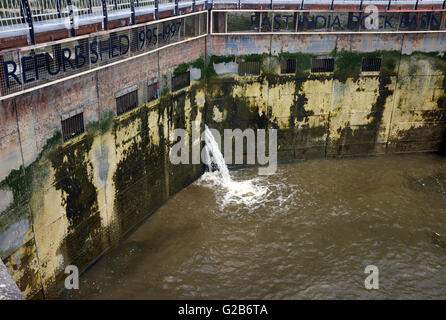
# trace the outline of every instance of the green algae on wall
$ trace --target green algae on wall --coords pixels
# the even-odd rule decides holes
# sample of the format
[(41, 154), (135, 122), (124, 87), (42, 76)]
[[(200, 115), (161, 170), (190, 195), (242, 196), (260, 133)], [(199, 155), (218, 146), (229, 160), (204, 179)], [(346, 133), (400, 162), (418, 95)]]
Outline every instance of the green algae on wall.
[(192, 121), (202, 121), (201, 115), (204, 105), (204, 86), (200, 81), (190, 87), (174, 93), (168, 93), (159, 99), (143, 105), (116, 118), (112, 113), (103, 114), (100, 120), (86, 124), (86, 132), (63, 144), (60, 132), (49, 140), (36, 160), (27, 167), (12, 171), (0, 184), (1, 189), (12, 190), (14, 201), (0, 214), (0, 235), (20, 220), (26, 220), (26, 233), (17, 245), (1, 253), (6, 264), (27, 297), (53, 297), (64, 281), (64, 266), (71, 264), (78, 266), (81, 271), (101, 255), (103, 251), (165, 202), (169, 196), (194, 180), (202, 171), (202, 165), (196, 165), (186, 168), (173, 168), (168, 164), (169, 128), (191, 126)]
[[(125, 116), (115, 120), (113, 127), (113, 132), (115, 137), (116, 149), (122, 149), (113, 178), (116, 191), (115, 206), (120, 223), (121, 232), (125, 233), (148, 213), (151, 212), (165, 200), (164, 182), (164, 149), (165, 141), (162, 135), (160, 137), (160, 143), (158, 148), (150, 145), (149, 125), (148, 121), (149, 115), (149, 111), (148, 106), (142, 106)], [(161, 108), (159, 110), (159, 124), (165, 111)], [(134, 130), (129, 130), (131, 124), (138, 123)], [(124, 131), (122, 138), (118, 137), (118, 133)], [(156, 187), (159, 189), (154, 192), (152, 187)]]
[(43, 288), (40, 273), (40, 267), (34, 235), (34, 229), (33, 225), (36, 216), (45, 212), (37, 212), (35, 201), (40, 198), (35, 196), (40, 194), (42, 187), (50, 175), (50, 165), (47, 159), (49, 153), (62, 143), (61, 132), (56, 132), (52, 138), (48, 139), (42, 150), (34, 161), (27, 167), (21, 167), (17, 170), (12, 170), (10, 174), (0, 183), (0, 189), (4, 189), (11, 190), (13, 194), (13, 202), (4, 211), (0, 213), (0, 235), (3, 235), (15, 225), (23, 226), (26, 230), (21, 233), (16, 229), (12, 230), (14, 238), (9, 237), (9, 243), (2, 243), (5, 247), (0, 254), (22, 293), (28, 297), (43, 297)]
[[(49, 152), (62, 143), (61, 132), (56, 132), (52, 138), (48, 139), (44, 147), (35, 160), (29, 166), (25, 167), (21, 166), (19, 169), (13, 170), (10, 173), (4, 180), (0, 182), (0, 189), (6, 189), (12, 191), (13, 195), (13, 202), (0, 214), (0, 235), (9, 226), (13, 223), (22, 219), (27, 219), (32, 220), (32, 213), (30, 210), (29, 205), (33, 192), (34, 188), (38, 188), (41, 184), (42, 180), (47, 174), (43, 167), (45, 164), (44, 160), (47, 156)], [(9, 250), (4, 252), (0, 252), (0, 256), (4, 259), (12, 252)]]
[(387, 98), (393, 94), (393, 90), (389, 89), (391, 82), (390, 77), (385, 76), (383, 77), (377, 77), (379, 83), (377, 100), (373, 104), (369, 114), (367, 116), (368, 123), (360, 125), (353, 129), (350, 125), (344, 127), (338, 128), (340, 139), (331, 142), (332, 154), (338, 156), (343, 155), (368, 154), (377, 153), (375, 149), (380, 129), (382, 124), (383, 116), (386, 104)]
[(59, 146), (48, 155), (54, 171), (55, 189), (61, 191), (61, 204), (65, 209), (65, 213), (69, 223), (67, 236), (64, 242), (61, 246), (61, 251), (66, 251), (65, 259), (69, 261), (75, 261), (78, 268), (82, 270), (102, 252), (103, 248), (100, 234), (101, 224), (101, 219), (99, 211), (96, 187), (93, 182), (93, 166), (91, 161), (88, 157), (90, 151), (93, 143), (93, 137), (87, 133), (79, 139), (63, 146)]
[[(403, 127), (407, 112), (416, 113), (412, 121), (426, 129), (417, 129), (424, 144), (430, 137), (439, 143), (438, 133), (444, 131), (442, 123), (445, 114), (444, 95), (435, 92), (437, 83), (431, 89), (435, 105), (423, 106), (414, 86), (423, 86), (421, 79), (427, 75), (432, 78), (442, 77), (443, 82), (441, 88), (445, 88), (445, 80), (444, 56), (437, 53), (427, 53), (415, 52), (410, 55), (403, 55), (397, 51), (381, 51), (362, 53), (336, 49), (327, 56), (335, 57), (335, 69), (333, 73), (310, 73), (311, 59), (318, 57), (311, 54), (281, 52), (277, 57), (268, 55), (229, 56), (227, 61), (262, 61), (262, 65), (278, 65), (282, 59), (296, 59), (296, 71), (294, 75), (287, 74), (282, 75), (277, 67), (263, 68), (259, 76), (242, 77), (235, 75), (213, 76), (207, 80), (206, 123), (220, 130), (224, 128), (255, 128), (259, 116), (264, 116), (263, 123), (267, 123), (269, 127), (279, 129), (279, 153), (289, 154), (285, 157), (302, 157), (307, 151), (301, 149), (317, 149), (316, 156), (339, 156), (355, 154), (370, 154), (386, 152), (386, 140), (390, 132), (390, 139), (406, 139), (405, 133), (414, 128)], [(402, 98), (419, 102), (418, 110), (428, 108), (429, 112), (421, 111), (406, 111), (402, 114), (393, 111), (394, 104), (398, 106), (402, 102)], [(382, 66), (379, 72), (362, 72), (362, 58), (382, 58)], [(395, 124), (402, 127), (396, 138), (393, 134), (396, 129), (388, 128), (392, 117)], [(417, 78), (420, 84), (408, 83), (406, 78)], [(403, 95), (394, 97), (395, 87)], [(430, 92), (426, 91), (422, 98), (428, 97)], [(225, 56), (219, 56), (218, 60), (225, 61)], [(344, 105), (350, 101), (352, 106)], [(430, 127), (433, 120), (437, 123)], [(284, 121), (284, 117), (288, 117), (288, 122)], [(266, 110), (263, 115), (261, 110)]]
[[(306, 158), (387, 152), (411, 152), (415, 150), (435, 150), (443, 140), (446, 104), (445, 58), (437, 53), (402, 55), (398, 52), (355, 53), (336, 49), (331, 54), (336, 60), (334, 73), (311, 74), (311, 59), (318, 56), (304, 53), (282, 53), (278, 55), (210, 56), (207, 65), (204, 58), (178, 66), (173, 73), (177, 74), (191, 67), (201, 69), (201, 79), (187, 88), (170, 93), (165, 75), (160, 99), (142, 105), (118, 117), (111, 113), (103, 114), (100, 120), (86, 124), (86, 133), (63, 145), (60, 132), (50, 139), (38, 158), (30, 166), (13, 171), (0, 184), (0, 188), (13, 192), (13, 201), (0, 216), (0, 235), (18, 220), (29, 220), (29, 229), (19, 245), (1, 253), (22, 290), (30, 297), (46, 293), (53, 282), (62, 283), (63, 266), (70, 263), (85, 267), (113, 243), (109, 238), (118, 239), (136, 224), (153, 212), (173, 194), (195, 179), (204, 170), (201, 165), (172, 165), (167, 157), (172, 143), (172, 131), (176, 128), (186, 129), (191, 144), (191, 122), (197, 121), (219, 130), (230, 128), (251, 129), (272, 128), (278, 129), (279, 160), (283, 161)], [(257, 76), (216, 75), (212, 63), (258, 61), (262, 62), (261, 74)], [(383, 57), (381, 72), (369, 74), (361, 72), (361, 62), (363, 57)], [(285, 58), (296, 59), (296, 74), (280, 74), (280, 61)], [(99, 177), (102, 156), (107, 165), (103, 186)]]

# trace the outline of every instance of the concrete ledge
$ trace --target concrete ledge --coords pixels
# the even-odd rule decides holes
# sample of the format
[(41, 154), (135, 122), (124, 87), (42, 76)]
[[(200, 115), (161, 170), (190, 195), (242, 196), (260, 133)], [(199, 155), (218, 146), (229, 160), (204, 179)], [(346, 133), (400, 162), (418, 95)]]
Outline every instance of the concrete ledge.
[(24, 296), (23, 295), (10, 275), (6, 267), (0, 258), (0, 300), (24, 300)]

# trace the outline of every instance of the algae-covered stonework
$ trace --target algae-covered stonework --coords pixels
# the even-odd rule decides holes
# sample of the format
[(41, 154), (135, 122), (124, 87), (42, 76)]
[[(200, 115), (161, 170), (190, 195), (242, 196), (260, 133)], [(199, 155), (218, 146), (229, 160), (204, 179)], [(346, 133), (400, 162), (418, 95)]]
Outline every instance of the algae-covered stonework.
[[(179, 128), (188, 131), (186, 141), (190, 146), (203, 143), (192, 139), (192, 122), (199, 121), (202, 130), (205, 124), (214, 129), (256, 129), (269, 128), (278, 130), (278, 159), (283, 162), (298, 159), (393, 153), (445, 151), (446, 95), (446, 57), (442, 51), (410, 51), (399, 42), (400, 51), (392, 51), (387, 41), (378, 51), (362, 50), (359, 38), (352, 39), (327, 37), (327, 42), (318, 36), (311, 37), (310, 42), (302, 37), (289, 39), (285, 34), (277, 52), (278, 38), (211, 37), (207, 44), (204, 38), (170, 47), (155, 53), (1, 102), (0, 115), (0, 255), (26, 298), (51, 298), (63, 287), (64, 271), (67, 265), (76, 265), (82, 271), (177, 192), (196, 179), (203, 171), (203, 165), (172, 165), (169, 160), (169, 151), (173, 144), (173, 130)], [(83, 109), (86, 132), (64, 143), (60, 130), (61, 115)], [(116, 92), (138, 87), (138, 107), (121, 115), (116, 115)], [(311, 73), (311, 58), (330, 57), (335, 59), (334, 72)], [(171, 91), (171, 75), (177, 75), (191, 69), (191, 84), (180, 90)], [(362, 58), (383, 58), (380, 72), (361, 72)], [(239, 75), (237, 71), (243, 61), (260, 65), (260, 75)], [(158, 81), (160, 98), (148, 102), (147, 86)], [(281, 65), (286, 58), (296, 60), (296, 72), (282, 74)], [(301, 47), (294, 47), (295, 41), (301, 41)], [(172, 59), (167, 50), (179, 59)], [(335, 43), (343, 44), (339, 50)]]
[[(228, 128), (278, 128), (278, 154), (281, 161), (315, 157), (334, 157), (350, 155), (365, 155), (387, 153), (420, 152), (439, 151), (443, 137), (445, 114), (445, 74), (446, 60), (442, 54), (417, 52), (405, 56), (397, 52), (370, 52), (365, 54), (335, 50), (326, 56), (335, 58), (336, 63), (334, 72), (310, 73), (311, 60), (315, 55), (301, 53), (262, 57), (261, 74), (256, 76), (242, 76), (229, 72), (217, 64), (220, 74), (208, 80), (206, 123), (219, 129)], [(361, 72), (362, 59), (369, 57), (382, 57), (382, 69), (378, 72)], [(297, 61), (295, 74), (281, 74), (280, 64), (283, 59), (293, 59)], [(246, 56), (233, 59), (239, 63), (246, 61)]]
[(49, 140), (39, 156), (30, 166), (12, 171), (0, 184), (1, 190), (11, 190), (14, 199), (0, 215), (1, 256), (21, 290), (29, 298), (53, 297), (63, 284), (64, 270), (67, 265), (76, 265), (81, 271), (96, 260), (106, 249), (115, 244), (129, 231), (168, 199), (171, 195), (193, 181), (203, 170), (202, 165), (191, 165), (186, 168), (179, 166), (175, 168), (169, 163), (168, 154), (171, 143), (171, 132), (174, 127), (184, 127), (191, 136), (191, 121), (200, 121), (204, 106), (204, 86), (196, 85), (167, 95), (158, 100), (144, 104), (119, 117), (107, 114), (99, 121), (89, 123), (84, 134), (63, 144), (60, 132)]

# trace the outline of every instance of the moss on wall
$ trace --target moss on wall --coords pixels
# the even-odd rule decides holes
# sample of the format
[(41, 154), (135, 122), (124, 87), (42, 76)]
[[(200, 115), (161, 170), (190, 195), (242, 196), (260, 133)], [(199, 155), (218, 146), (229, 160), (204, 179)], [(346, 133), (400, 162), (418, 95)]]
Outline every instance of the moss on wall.
[[(193, 62), (179, 65), (173, 73), (178, 74), (192, 66), (201, 70), (201, 80), (182, 90), (170, 93), (167, 83), (167, 75), (163, 75), (162, 93), (160, 99), (141, 106), (118, 117), (111, 113), (103, 114), (99, 121), (87, 123), (85, 134), (68, 143), (62, 144), (61, 133), (56, 133), (47, 143), (37, 158), (31, 165), (14, 170), (0, 183), (0, 188), (10, 190), (13, 194), (14, 200), (0, 216), (0, 234), (15, 221), (49, 215), (41, 209), (47, 207), (30, 204), (47, 192), (61, 203), (48, 209), (56, 216), (62, 207), (68, 224), (57, 253), (64, 257), (62, 264), (72, 262), (81, 267), (91, 262), (111, 243), (107, 238), (112, 229), (120, 237), (166, 201), (167, 197), (190, 183), (203, 170), (201, 165), (172, 166), (168, 159), (172, 129), (185, 128), (190, 136), (191, 121), (197, 120), (219, 130), (230, 128), (251, 129), (272, 128), (278, 129), (279, 160), (284, 161), (306, 158), (380, 153), (379, 144), (391, 152), (408, 152), (413, 150), (436, 149), (443, 139), (446, 108), (445, 56), (437, 53), (404, 55), (394, 51), (365, 53), (335, 50), (330, 55), (336, 58), (334, 74), (311, 74), (311, 59), (317, 55), (283, 52), (278, 55), (210, 56), (207, 64), (203, 57)], [(14, 248), (1, 254), (10, 264), (9, 269), (16, 268), (17, 282), (32, 295), (49, 284), (47, 273), (54, 273), (57, 281), (61, 281), (59, 265), (47, 265), (47, 261), (37, 262), (38, 242), (28, 233), (20, 249)], [(216, 75), (213, 63), (243, 61), (262, 61), (262, 73), (258, 76)], [(106, 186), (94, 179), (101, 162), (94, 157), (109, 157), (105, 160), (114, 164), (107, 174), (113, 191), (101, 200)], [(381, 72), (374, 74), (361, 74), (361, 65), (363, 57), (383, 57)], [(296, 74), (279, 74), (277, 67), (281, 59), (296, 59)], [(33, 264), (32, 268), (24, 269), (14, 263), (19, 255), (23, 264)], [(94, 146), (107, 147), (107, 152), (95, 155)], [(113, 202), (107, 214), (101, 204), (105, 201)], [(417, 106), (421, 96), (427, 105)], [(42, 224), (53, 223), (43, 219)]]
[(111, 129), (113, 122), (114, 117), (114, 113), (110, 111), (103, 115), (103, 116), (100, 120), (96, 121), (89, 122), (86, 126), (85, 130), (91, 135), (94, 136), (100, 134), (104, 134)]
[[(104, 114), (98, 121), (90, 122), (85, 126), (85, 133), (66, 143), (62, 143), (61, 132), (56, 132), (53, 138), (49, 139), (37, 158), (31, 165), (14, 170), (0, 183), (0, 188), (12, 191), (14, 200), (0, 216), (0, 234), (15, 222), (27, 219), (30, 227), (19, 248), (15, 247), (1, 253), (2, 257), (27, 297), (43, 297), (43, 292), (48, 297), (54, 296), (64, 279), (62, 266), (74, 263), (81, 271), (99, 256), (108, 247), (138, 223), (164, 203), (169, 196), (195, 179), (202, 171), (202, 165), (172, 168), (168, 164), (169, 129), (190, 127), (193, 120), (202, 121), (201, 113), (204, 106), (204, 83), (195, 81), (191, 87), (174, 93), (168, 92), (160, 98), (117, 117), (112, 112)], [(47, 231), (55, 231), (54, 237), (48, 241), (41, 238)], [(33, 222), (37, 217), (39, 226), (38, 235), (33, 232)], [(64, 215), (60, 216), (61, 208)]]
[(93, 166), (88, 157), (93, 142), (93, 138), (90, 134), (86, 133), (79, 139), (66, 145), (58, 147), (48, 154), (54, 171), (55, 189), (61, 191), (61, 204), (65, 209), (65, 213), (69, 223), (68, 228), (68, 233), (64, 243), (61, 246), (61, 251), (66, 253), (64, 258), (69, 261), (75, 261), (78, 268), (83, 269), (103, 251), (103, 245), (99, 234), (101, 226), (101, 220), (99, 211), (96, 187), (93, 182)]
[(175, 76), (177, 76), (186, 72), (189, 70), (190, 64), (188, 63), (181, 63), (174, 69), (173, 74)]
[[(352, 154), (365, 154), (385, 152), (386, 146), (382, 141), (384, 132), (388, 130), (389, 116), (393, 108), (393, 104), (389, 97), (393, 96), (394, 88), (401, 63), (410, 67), (401, 71), (399, 91), (405, 90), (416, 95), (413, 89), (414, 80), (408, 81), (402, 78), (414, 79), (419, 75), (431, 74), (434, 78), (438, 74), (443, 74), (443, 88), (445, 88), (444, 57), (437, 53), (426, 53), (416, 52), (410, 55), (402, 55), (397, 51), (379, 51), (367, 53), (359, 53), (343, 50), (335, 50), (328, 55), (335, 58), (335, 68), (334, 73), (310, 74), (311, 59), (318, 56), (310, 54), (281, 52), (277, 57), (266, 55), (253, 55), (251, 60), (249, 56), (227, 57), (231, 61), (249, 60), (260, 61), (267, 65), (271, 60), (296, 59), (296, 73), (292, 75), (279, 75), (275, 69), (262, 70), (261, 75), (256, 77), (216, 76), (208, 80), (206, 119), (206, 123), (219, 129), (239, 127), (243, 129), (250, 125), (255, 129), (260, 105), (267, 105), (262, 122), (283, 131), (279, 137), (280, 148), (303, 148), (316, 145), (319, 150), (320, 144), (327, 144), (329, 148), (318, 154), (322, 156), (338, 156)], [(427, 112), (416, 111), (417, 120), (420, 125), (434, 121), (444, 121), (446, 107), (444, 95), (437, 98), (435, 110)], [(333, 111), (332, 99), (337, 99), (338, 95), (352, 95), (352, 100), (364, 105), (350, 107), (352, 114), (344, 113), (342, 105)], [(381, 72), (361, 73), (362, 58), (382, 58)], [(282, 126), (284, 122), (274, 115), (279, 109), (284, 111), (278, 112), (289, 117), (287, 127)], [(337, 89), (335, 93), (329, 84), (334, 82)], [(353, 123), (342, 120), (355, 116)], [(394, 116), (398, 122), (404, 116), (399, 114)], [(398, 139), (405, 139), (404, 134), (400, 131)], [(247, 96), (239, 94), (240, 90), (248, 92)], [(283, 109), (288, 102), (289, 112)], [(253, 110), (251, 114), (240, 110)], [(294, 155), (301, 151), (291, 150)], [(325, 90), (317, 93), (318, 88)], [(333, 98), (324, 98), (325, 94)], [(425, 133), (423, 139), (430, 135)], [(336, 133), (331, 137), (334, 128)], [(378, 86), (373, 87), (374, 81)], [(223, 56), (218, 59), (224, 61)], [(307, 96), (311, 93), (311, 99)], [(427, 107), (418, 106), (422, 109)]]
[[(13, 201), (6, 210), (1, 213), (0, 218), (0, 234), (13, 223), (22, 219), (23, 218), (31, 219), (32, 214), (28, 205), (33, 193), (34, 188), (40, 186), (42, 178), (48, 173), (41, 169), (42, 163), (41, 163), (55, 147), (61, 145), (62, 141), (61, 133), (57, 131), (52, 138), (48, 139), (35, 161), (26, 167), (21, 166), (19, 169), (12, 170), (8, 176), (4, 180), (0, 182), (0, 189), (10, 190), (13, 194)], [(0, 257), (4, 258), (11, 252), (2, 252)]]
[(303, 82), (300, 78), (295, 81), (296, 87), (294, 94), (294, 102), (290, 109), (291, 116), (290, 117), (290, 127), (294, 127), (296, 121), (299, 122), (305, 121), (308, 122), (308, 117), (314, 115), (314, 112), (310, 110), (310, 111), (305, 110), (305, 105), (307, 104), (308, 100), (306, 97), (302, 87)]
[[(122, 232), (126, 232), (138, 221), (144, 216), (149, 205), (148, 200), (148, 185), (147, 176), (149, 143), (148, 108), (143, 106), (134, 111), (122, 118), (115, 120), (112, 130), (115, 136), (116, 149), (123, 148), (122, 152), (114, 174), (113, 179), (116, 191), (115, 206), (120, 223)], [(120, 140), (118, 137), (118, 132), (129, 128), (130, 123), (139, 123), (138, 128), (133, 132), (126, 134), (127, 140)]]

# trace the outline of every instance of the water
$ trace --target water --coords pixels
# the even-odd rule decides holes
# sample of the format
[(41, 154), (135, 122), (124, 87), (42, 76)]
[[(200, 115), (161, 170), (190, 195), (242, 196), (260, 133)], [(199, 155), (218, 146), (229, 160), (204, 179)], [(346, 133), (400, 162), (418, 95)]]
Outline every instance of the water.
[(219, 178), (218, 181), (225, 185), (228, 185), (233, 182), (230, 176), (229, 171), (222, 154), (219, 149), (218, 145), (208, 127), (205, 124), (204, 137), (205, 145), (204, 150), (205, 148), (205, 163), (210, 173), (214, 170), (210, 170), (215, 167), (215, 175)]
[[(208, 173), (171, 199), (121, 245), (112, 250), (82, 276), (79, 291), (62, 293), (61, 298), (102, 299), (238, 299), (310, 299), (333, 298), (343, 299), (416, 298), (446, 298), (446, 159), (432, 155), (409, 155), (390, 157), (355, 158), (336, 160), (316, 160), (280, 165), (275, 175), (258, 177), (256, 167), (230, 172), (231, 182), (248, 184), (255, 189), (249, 201), (229, 191), (226, 185), (216, 182), (216, 173)], [(380, 270), (379, 290), (369, 291), (364, 288), (364, 268), (370, 264), (376, 265)], [(264, 193), (257, 198), (256, 191)]]
[(223, 156), (218, 145), (207, 126), (205, 125), (204, 137), (205, 143), (204, 151), (205, 157), (204, 163), (207, 165), (207, 171), (198, 182), (199, 185), (206, 186), (215, 190), (218, 195), (217, 200), (217, 204), (223, 209), (230, 204), (241, 204), (248, 207), (262, 202), (263, 197), (267, 191), (267, 186), (261, 186), (258, 179), (250, 179), (239, 181), (234, 181), (231, 177)]

